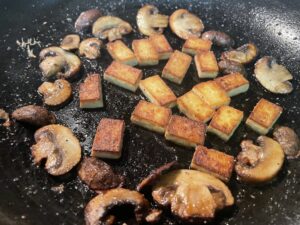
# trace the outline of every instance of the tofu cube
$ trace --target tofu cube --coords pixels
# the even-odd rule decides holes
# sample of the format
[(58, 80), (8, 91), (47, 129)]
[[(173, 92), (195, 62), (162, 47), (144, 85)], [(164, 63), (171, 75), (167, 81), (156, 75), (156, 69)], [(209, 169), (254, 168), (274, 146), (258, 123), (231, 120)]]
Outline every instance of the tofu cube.
[(99, 108), (103, 107), (103, 97), (102, 90), (101, 79), (99, 74), (90, 74), (92, 75), (88, 75), (84, 82), (80, 84), (79, 90), (80, 108)]
[(197, 95), (192, 91), (188, 92), (177, 99), (177, 105), (180, 111), (184, 114), (189, 118), (193, 120), (204, 122), (204, 123), (210, 120), (214, 114), (215, 110)]
[(188, 70), (192, 60), (191, 56), (188, 55), (177, 50), (175, 50), (175, 51), (170, 57), (162, 72), (162, 77), (167, 79), (175, 83), (180, 84), (181, 84)]
[(195, 121), (185, 117), (174, 115), (172, 115), (170, 120), (166, 129), (165, 136), (166, 139), (180, 145), (188, 147), (195, 147), (198, 145), (203, 145), (205, 140), (206, 129), (206, 125), (204, 123), (197, 121)]
[(192, 88), (192, 91), (200, 97), (212, 107), (215, 109), (220, 107), (224, 105), (229, 105), (231, 99), (230, 98), (227, 94), (225, 90), (215, 81), (206, 81), (208, 82), (203, 82), (196, 85)]
[(159, 63), (159, 56), (154, 46), (150, 40), (148, 39), (141, 39), (137, 40), (133, 40), (132, 45), (133, 50), (136, 57), (139, 65), (141, 66), (145, 66), (156, 65)]
[(200, 51), (196, 56), (195, 54), (194, 59), (198, 75), (199, 78), (214, 78), (218, 75), (219, 69), (217, 61), (215, 56), (213, 52), (211, 51)]
[(115, 61), (113, 61), (109, 67), (108, 67), (104, 73), (104, 80), (131, 91), (135, 92), (138, 87), (140, 81), (142, 77), (142, 71), (138, 69)]
[(125, 122), (122, 120), (104, 118), (100, 120), (94, 140), (92, 147), (91, 156), (96, 157), (104, 158), (117, 159), (121, 157), (123, 141), (124, 132), (125, 128)]
[(149, 37), (149, 39), (153, 45), (155, 49), (159, 56), (159, 60), (164, 60), (169, 59), (170, 56), (173, 52), (173, 50), (165, 36), (162, 34), (154, 34)]
[(170, 118), (172, 114), (172, 111), (168, 108), (163, 107), (143, 100), (140, 100), (136, 107), (131, 115), (131, 122), (135, 124), (150, 130), (160, 133), (164, 134), (166, 128)]
[(213, 43), (209, 40), (205, 40), (200, 38), (191, 38), (186, 40), (182, 48), (182, 52), (192, 55), (196, 55), (199, 51), (210, 51), (212, 44)]
[(197, 146), (194, 153), (192, 161), (190, 167), (197, 170), (210, 174), (226, 182), (230, 180), (234, 166), (234, 157), (217, 150), (213, 149), (209, 149), (203, 146)]
[(155, 104), (162, 106), (168, 107), (170, 108), (176, 105), (176, 101), (177, 99), (174, 93), (160, 77), (159, 75), (155, 75), (142, 80), (141, 79), (139, 86), (144, 95), (149, 99), (149, 101)]
[(241, 122), (243, 118), (243, 112), (239, 110), (229, 106), (221, 106), (214, 115), (207, 129), (209, 133), (210, 132), (215, 134), (225, 141), (228, 141)]
[(132, 66), (136, 66), (138, 63), (138, 62), (135, 55), (132, 50), (128, 47), (120, 40), (117, 40), (113, 42), (109, 42), (107, 45), (107, 50), (113, 59), (114, 60), (118, 62)]
[(215, 80), (227, 93), (230, 97), (235, 96), (242, 93), (247, 92), (247, 91), (249, 88), (249, 82), (242, 74), (238, 73), (233, 73), (215, 79)]
[(273, 126), (280, 116), (283, 110), (282, 107), (279, 106), (267, 100), (262, 98), (256, 105), (250, 115), (246, 121), (246, 124), (255, 131), (263, 135), (267, 134), (269, 131)]

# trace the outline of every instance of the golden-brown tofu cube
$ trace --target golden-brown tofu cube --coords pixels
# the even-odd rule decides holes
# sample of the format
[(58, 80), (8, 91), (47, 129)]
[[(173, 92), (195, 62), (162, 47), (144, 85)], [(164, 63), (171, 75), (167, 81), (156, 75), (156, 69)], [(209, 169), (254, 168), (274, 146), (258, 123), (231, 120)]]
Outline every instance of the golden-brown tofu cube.
[(124, 132), (125, 128), (125, 122), (122, 120), (105, 118), (101, 119), (97, 128), (96, 134), (94, 140), (92, 148), (91, 156), (103, 158), (106, 158), (117, 159), (121, 157), (123, 141)]
[(263, 135), (268, 133), (280, 116), (283, 110), (282, 107), (279, 106), (267, 100), (262, 98), (256, 105), (250, 115), (246, 121), (246, 124), (255, 131)]
[(192, 91), (200, 97), (212, 107), (216, 109), (224, 105), (229, 105), (230, 101), (230, 97), (229, 97), (224, 89), (215, 81), (208, 81), (206, 82), (202, 82), (196, 85), (192, 88)]
[(143, 100), (140, 100), (136, 107), (131, 115), (131, 122), (147, 129), (158, 132), (163, 134), (165, 131), (167, 125), (172, 114), (171, 110), (168, 108), (163, 107)]
[(137, 40), (133, 40), (132, 45), (133, 50), (136, 57), (139, 65), (141, 66), (156, 65), (159, 63), (159, 56), (154, 46), (149, 39), (141, 39)]
[(160, 77), (159, 75), (155, 75), (142, 80), (141, 79), (139, 86), (144, 95), (149, 99), (149, 101), (155, 104), (162, 106), (168, 107), (170, 108), (176, 105), (176, 101), (177, 99), (174, 93)]
[(104, 73), (104, 79), (109, 82), (121, 87), (129, 90), (133, 92), (135, 92), (138, 87), (140, 81), (142, 77), (142, 71), (136, 68), (114, 61), (113, 61), (111, 65), (108, 67)]
[(107, 45), (107, 50), (113, 59), (114, 60), (118, 62), (132, 66), (136, 66), (138, 63), (138, 62), (135, 55), (132, 50), (128, 47), (120, 40), (117, 40), (113, 42), (109, 42)]
[(170, 120), (166, 129), (165, 136), (166, 139), (180, 145), (188, 147), (194, 147), (198, 145), (203, 145), (205, 140), (206, 130), (206, 126), (203, 122), (195, 121), (185, 117), (174, 115), (172, 115)]
[(164, 60), (168, 59), (173, 52), (173, 50), (165, 36), (162, 34), (154, 34), (149, 37), (149, 39), (155, 48), (155, 49), (159, 56), (159, 60)]
[(229, 106), (221, 106), (214, 115), (207, 129), (210, 132), (215, 134), (225, 141), (228, 141), (241, 122), (243, 118), (243, 112), (239, 110)]
[(247, 91), (249, 88), (249, 82), (242, 74), (238, 73), (233, 73), (215, 79), (215, 80), (219, 85), (223, 87), (223, 88), (227, 93), (230, 97), (235, 96), (241, 93), (247, 92)]
[(194, 57), (194, 59), (197, 71), (199, 78), (214, 78), (218, 75), (219, 69), (217, 61), (215, 56), (213, 52), (211, 51), (199, 51)]
[(200, 38), (191, 38), (186, 40), (182, 48), (182, 52), (192, 55), (196, 55), (198, 51), (210, 51), (212, 44), (213, 43), (209, 40), (205, 40)]
[(217, 150), (213, 149), (209, 149), (203, 146), (197, 146), (195, 151), (193, 157), (190, 167), (197, 170), (208, 173), (226, 182), (228, 182), (230, 179), (234, 166), (234, 157)]
[(177, 99), (177, 105), (180, 111), (184, 114), (189, 118), (198, 121), (205, 122), (209, 121), (212, 117), (215, 111), (215, 110), (197, 95), (192, 91), (188, 92)]
[(102, 90), (101, 79), (99, 74), (90, 74), (92, 75), (88, 75), (84, 82), (80, 84), (79, 93), (80, 104), (80, 108), (99, 108), (103, 107), (103, 99)]
[(175, 51), (170, 57), (162, 72), (162, 77), (167, 79), (175, 83), (180, 84), (181, 84), (188, 70), (192, 60), (191, 56), (188, 55), (177, 50), (175, 50)]

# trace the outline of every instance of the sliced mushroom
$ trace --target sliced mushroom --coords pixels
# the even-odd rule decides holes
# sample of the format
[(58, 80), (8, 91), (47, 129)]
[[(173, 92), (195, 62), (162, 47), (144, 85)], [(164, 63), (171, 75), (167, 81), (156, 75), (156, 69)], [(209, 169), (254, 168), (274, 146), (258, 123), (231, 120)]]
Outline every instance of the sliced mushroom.
[(80, 39), (79, 35), (75, 34), (69, 34), (71, 35), (66, 35), (63, 39), (60, 46), (61, 48), (68, 51), (73, 50), (74, 50), (78, 49), (80, 41)]
[(91, 27), (94, 22), (101, 16), (101, 12), (97, 9), (92, 9), (85, 11), (80, 14), (75, 23), (75, 28), (77, 32), (80, 32), (86, 30), (90, 27)]
[(243, 65), (243, 64), (236, 62), (224, 59), (220, 61), (219, 60), (218, 65), (220, 70), (225, 74), (236, 73), (240, 73), (246, 75), (246, 71), (244, 66)]
[(13, 118), (21, 122), (27, 123), (38, 127), (44, 126), (49, 124), (53, 124), (56, 123), (56, 118), (54, 114), (43, 107), (34, 105), (29, 105), (18, 108), (12, 114), (12, 118)]
[(101, 54), (100, 50), (102, 45), (102, 41), (101, 41), (97, 38), (89, 38), (84, 40), (80, 43), (79, 50), (79, 54), (84, 56), (89, 59), (96, 59), (100, 57), (101, 55)]
[(72, 89), (70, 84), (67, 80), (59, 79), (54, 82), (55, 83), (48, 82), (44, 82), (39, 86), (38, 91), (44, 98), (44, 102), (46, 105), (53, 106), (59, 106), (67, 102), (72, 96)]
[(215, 45), (223, 47), (232, 47), (234, 45), (234, 41), (229, 35), (225, 33), (220, 31), (211, 30), (203, 33), (201, 37), (203, 39), (212, 41)]
[(119, 39), (121, 39), (123, 35), (130, 33), (132, 29), (131, 25), (127, 22), (117, 17), (111, 16), (104, 16), (99, 18), (98, 18), (93, 25), (92, 32), (95, 37), (102, 39), (108, 39), (110, 42)]
[(106, 218), (109, 214), (109, 210), (113, 208), (114, 206), (118, 206), (126, 204), (130, 204), (134, 206), (134, 211), (137, 222), (142, 222), (147, 215), (149, 208), (149, 202), (145, 199), (143, 195), (136, 191), (120, 188), (118, 188), (109, 190), (103, 194), (100, 194), (92, 199), (87, 205), (85, 209), (85, 217), (86, 225), (97, 225), (100, 223), (106, 224)]
[(163, 212), (164, 211), (157, 209), (152, 209), (154, 210), (150, 210), (149, 214), (147, 215), (145, 219), (147, 221), (145, 222), (151, 223), (155, 223), (159, 222), (160, 218), (161, 220), (161, 216)]
[(0, 110), (0, 124), (2, 123), (3, 126), (7, 127), (11, 125), (9, 115), (5, 110), (1, 109)]
[(237, 160), (235, 168), (239, 179), (245, 182), (254, 183), (260, 183), (269, 181), (275, 177), (281, 168), (283, 164), (284, 160), (284, 153), (279, 143), (272, 139), (268, 137), (264, 136), (260, 136), (257, 140), (258, 146), (254, 144), (251, 140), (244, 140), (241, 144), (242, 150), (237, 157)]
[(289, 158), (296, 158), (300, 157), (300, 141), (298, 136), (294, 130), (288, 127), (284, 126), (278, 126), (280, 127), (276, 127), (273, 133), (274, 138), (281, 146), (284, 152), (287, 156)]
[(232, 61), (243, 64), (245, 64), (249, 63), (255, 59), (258, 54), (258, 50), (256, 46), (252, 43), (248, 43), (248, 44), (243, 45), (236, 49), (227, 51), (222, 54), (222, 59), (226, 59)]
[(265, 56), (257, 61), (255, 64), (255, 71), (254, 69), (255, 76), (262, 86), (266, 88), (268, 90), (273, 93), (282, 94), (287, 94), (293, 91), (293, 87), (289, 80), (293, 79), (293, 77), (289, 71), (282, 65), (277, 64), (276, 59), (272, 57), (269, 56)]
[(164, 27), (165, 29), (168, 25), (168, 16), (160, 14), (158, 8), (153, 5), (146, 5), (139, 9), (139, 10), (137, 14), (137, 25), (141, 33), (149, 36), (155, 34), (159, 34), (163, 33)]
[(70, 129), (61, 125), (48, 125), (41, 128), (36, 131), (34, 136), (36, 144), (31, 147), (32, 154), (34, 163), (38, 165), (42, 162), (42, 160), (46, 159), (45, 168), (50, 175), (57, 176), (62, 175), (68, 172), (80, 161), (81, 155), (81, 147), (79, 142)]
[(201, 19), (187, 10), (183, 9), (177, 9), (170, 17), (169, 22), (171, 30), (179, 37), (183, 39), (196, 38), (201, 36), (201, 33), (204, 29), (204, 25)]
[(58, 78), (67, 78), (65, 79), (73, 78), (79, 71), (81, 66), (81, 62), (79, 58), (74, 54), (70, 52), (66, 51), (59, 47), (50, 47), (43, 49), (40, 53), (39, 57), (40, 55), (41, 62), (39, 66), (42, 71), (44, 77), (46, 78), (50, 78), (54, 76)]

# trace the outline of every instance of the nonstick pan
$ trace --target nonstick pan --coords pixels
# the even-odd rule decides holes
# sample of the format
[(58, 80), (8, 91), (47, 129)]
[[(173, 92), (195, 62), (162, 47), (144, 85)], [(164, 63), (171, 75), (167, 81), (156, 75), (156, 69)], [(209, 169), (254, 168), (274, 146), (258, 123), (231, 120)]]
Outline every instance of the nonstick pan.
[[(253, 64), (247, 66), (247, 75), (250, 82), (250, 90), (246, 93), (232, 98), (231, 105), (244, 111), (246, 118), (259, 99), (263, 97), (284, 107), (284, 112), (277, 124), (292, 126), (300, 135), (300, 91), (299, 87), (300, 39), (300, 4), (299, 0), (279, 1), (251, 0), (247, 1), (205, 0), (132, 1), (128, 0), (75, 1), (42, 0), (38, 1), (26, 0), (1, 0), (0, 5), (0, 107), (11, 113), (17, 107), (29, 104), (42, 105), (42, 100), (36, 91), (41, 82), (41, 73), (38, 68), (38, 58), (28, 58), (25, 50), (16, 44), (16, 40), (35, 38), (41, 45), (30, 46), (36, 56), (42, 48), (49, 45), (58, 45), (63, 36), (74, 32), (74, 22), (81, 11), (96, 7), (106, 14), (116, 15), (130, 22), (134, 27), (134, 32), (123, 39), (129, 46), (134, 38), (142, 38), (136, 28), (135, 16), (137, 11), (143, 4), (150, 3), (155, 4), (163, 13), (170, 14), (177, 8), (186, 8), (201, 17), (207, 29), (215, 29), (227, 32), (235, 39), (237, 47), (252, 40), (258, 47), (261, 55), (273, 55), (290, 70), (294, 76), (293, 84), (295, 89), (290, 95), (276, 95), (268, 92), (253, 78)], [(95, 194), (82, 184), (76, 175), (76, 168), (62, 177), (52, 177), (44, 170), (33, 165), (30, 153), (30, 147), (33, 143), (34, 128), (17, 123), (8, 128), (0, 126), (0, 225), (25, 225), (84, 224), (83, 211), (85, 205)], [(126, 127), (122, 159), (115, 161), (105, 160), (126, 177), (126, 187), (132, 188), (153, 169), (175, 159), (188, 168), (193, 152), (168, 142), (160, 135), (132, 125), (129, 120), (133, 108), (143, 96), (139, 90), (134, 94), (104, 82), (105, 108), (98, 110), (79, 110), (78, 93), (78, 84), (91, 72), (99, 72), (101, 76), (112, 60), (104, 49), (102, 56), (98, 61), (82, 59), (84, 67), (80, 73), (81, 78), (73, 83), (73, 100), (63, 108), (53, 110), (61, 123), (71, 128), (80, 140), (84, 155), (89, 155), (94, 134), (100, 118), (107, 117), (125, 119)], [(235, 197), (236, 202), (235, 206), (218, 214), (212, 224), (233, 225), (300, 225), (300, 165), (298, 160), (285, 160), (284, 167), (272, 183), (261, 186), (251, 186), (237, 182), (234, 174), (229, 185)], [(256, 139), (257, 135), (242, 124), (229, 142), (225, 143), (209, 134), (205, 144), (236, 156), (240, 149), (239, 144), (244, 138)], [(201, 80), (197, 78), (195, 67), (191, 66), (181, 86), (166, 81), (178, 96), (184, 93)], [(174, 49), (180, 49), (183, 43), (168, 29), (164, 32)], [(165, 63), (163, 60), (157, 67), (143, 67), (144, 77), (160, 73)], [(167, 213), (159, 224), (181, 224)], [(220, 49), (215, 48), (215, 52), (220, 56)], [(124, 214), (128, 214), (128, 209), (124, 209)], [(174, 108), (173, 113), (179, 113)], [(88, 34), (81, 37), (92, 36)]]

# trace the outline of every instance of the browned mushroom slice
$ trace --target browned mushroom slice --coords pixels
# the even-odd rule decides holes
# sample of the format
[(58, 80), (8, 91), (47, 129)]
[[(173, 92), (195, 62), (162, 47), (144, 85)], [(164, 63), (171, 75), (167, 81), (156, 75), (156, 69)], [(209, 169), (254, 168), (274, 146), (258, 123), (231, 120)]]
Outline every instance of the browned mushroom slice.
[(89, 38), (84, 40), (80, 43), (79, 50), (79, 54), (84, 56), (89, 59), (96, 59), (100, 57), (101, 55), (101, 54), (100, 50), (102, 45), (102, 41), (101, 41), (97, 38)]
[(234, 45), (234, 41), (229, 35), (225, 33), (220, 31), (210, 30), (211, 31), (207, 31), (202, 34), (201, 38), (205, 40), (209, 40), (213, 42), (213, 44), (218, 45), (216, 46), (227, 47), (232, 47)]
[(38, 127), (43, 126), (50, 124), (56, 123), (56, 118), (54, 114), (50, 112), (46, 109), (40, 106), (32, 105), (28, 105), (19, 108), (15, 110), (12, 114), (12, 118), (13, 118), (21, 122), (27, 123)]
[(218, 64), (220, 71), (222, 71), (223, 74), (238, 73), (242, 73), (240, 74), (246, 75), (246, 71), (244, 66), (243, 65), (243, 64), (236, 62), (224, 59), (220, 61), (219, 60)]
[(68, 51), (73, 50), (74, 50), (78, 49), (80, 41), (80, 39), (79, 35), (75, 34), (69, 34), (71, 35), (66, 35), (63, 39), (60, 46), (61, 48)]
[(248, 44), (243, 45), (238, 48), (234, 50), (230, 50), (222, 53), (222, 59), (226, 59), (232, 61), (243, 64), (245, 64), (249, 63), (255, 59), (258, 54), (258, 50), (256, 46), (252, 43), (248, 43)]
[(145, 199), (143, 195), (136, 191), (120, 188), (118, 188), (109, 190), (103, 194), (100, 194), (93, 198), (87, 205), (85, 209), (85, 217), (86, 225), (97, 225), (100, 223), (106, 224), (106, 218), (109, 214), (109, 210), (115, 206), (118, 206), (126, 204), (130, 204), (134, 206), (134, 210), (135, 216), (137, 222), (142, 222), (148, 214), (149, 206), (149, 202)]
[(80, 161), (81, 155), (81, 147), (79, 142), (70, 129), (61, 125), (48, 125), (41, 128), (36, 131), (34, 136), (36, 144), (31, 147), (33, 159), (34, 163), (39, 165), (46, 158), (45, 168), (50, 175), (57, 176), (62, 175), (68, 172)]
[(241, 144), (242, 151), (238, 154), (235, 169), (237, 173), (238, 177), (241, 181), (252, 183), (261, 183), (269, 181), (275, 177), (281, 168), (283, 164), (284, 158), (284, 153), (279, 143), (272, 139), (268, 137), (264, 136), (260, 136), (257, 140), (259, 146), (253, 144), (252, 140), (244, 140)]
[(158, 209), (152, 209), (146, 217), (146, 219), (145, 217), (146, 222), (151, 223), (157, 223), (161, 218), (161, 214), (162, 216), (163, 211)]
[(7, 127), (11, 125), (11, 124), (10, 120), (9, 115), (5, 110), (1, 109), (0, 110), (0, 126), (1, 124), (6, 127)]
[(75, 23), (75, 28), (77, 32), (83, 31), (89, 29), (87, 28), (91, 27), (94, 22), (101, 16), (101, 12), (97, 9), (92, 9), (85, 11), (80, 14)]

